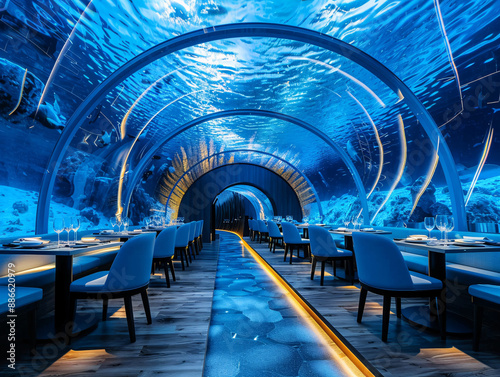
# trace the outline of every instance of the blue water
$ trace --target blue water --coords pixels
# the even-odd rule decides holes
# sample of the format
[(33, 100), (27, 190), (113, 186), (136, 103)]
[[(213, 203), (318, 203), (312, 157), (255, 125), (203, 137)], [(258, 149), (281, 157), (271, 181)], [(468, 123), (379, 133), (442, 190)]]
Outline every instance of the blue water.
[(305, 321), (291, 305), (283, 290), (277, 286), (241, 243), (239, 238), (233, 234), (220, 232), (220, 248), (207, 350), (204, 372), (205, 377), (231, 377), (256, 376), (269, 377), (290, 376), (313, 377), (333, 377), (345, 375), (331, 357), (330, 350), (307, 325)]

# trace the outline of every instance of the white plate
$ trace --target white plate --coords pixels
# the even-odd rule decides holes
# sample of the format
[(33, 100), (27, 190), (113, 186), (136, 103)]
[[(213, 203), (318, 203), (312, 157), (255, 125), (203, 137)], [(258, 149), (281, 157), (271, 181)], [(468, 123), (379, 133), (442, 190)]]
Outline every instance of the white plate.
[(470, 246), (475, 246), (482, 245), (485, 243), (482, 241), (465, 241), (458, 239), (453, 242), (457, 245)]
[(405, 239), (405, 242), (414, 243), (426, 243), (430, 241), (430, 239)]
[(112, 230), (102, 230), (100, 233), (100, 234), (105, 235), (113, 234), (115, 232)]
[(20, 244), (19, 245), (23, 247), (33, 247), (37, 246), (44, 245), (44, 242), (42, 241), (22, 241), (18, 243)]

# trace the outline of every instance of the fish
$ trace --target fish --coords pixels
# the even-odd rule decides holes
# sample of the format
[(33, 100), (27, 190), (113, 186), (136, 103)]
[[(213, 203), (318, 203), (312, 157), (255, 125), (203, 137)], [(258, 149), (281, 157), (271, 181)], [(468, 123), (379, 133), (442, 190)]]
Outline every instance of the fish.
[(329, 186), (324, 177), (320, 171), (318, 171), (318, 173), (320, 176), (323, 183), (326, 187), (330, 187)]
[(101, 141), (102, 139), (102, 145), (105, 146), (109, 145), (111, 141), (111, 138), (112, 134), (116, 131), (113, 129), (110, 131), (112, 132), (102, 131)]
[(175, 168), (172, 166), (171, 165), (168, 169), (170, 173), (175, 173)]
[(48, 128), (54, 129), (63, 130), (65, 126), (61, 116), (57, 113), (53, 105), (45, 102), (39, 106), (38, 110), (29, 116), (37, 120), (43, 125)]
[(361, 160), (354, 148), (350, 140), (348, 140), (346, 145), (346, 149), (348, 154), (354, 162), (355, 161), (361, 162)]

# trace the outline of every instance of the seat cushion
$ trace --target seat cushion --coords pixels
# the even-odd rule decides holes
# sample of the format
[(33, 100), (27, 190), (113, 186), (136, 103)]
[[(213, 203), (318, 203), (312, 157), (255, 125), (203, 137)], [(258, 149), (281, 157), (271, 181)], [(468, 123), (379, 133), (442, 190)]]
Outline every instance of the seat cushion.
[(414, 287), (415, 290), (427, 290), (442, 289), (442, 282), (439, 280), (435, 278), (416, 272), (410, 271), (410, 274)]
[(74, 259), (73, 266), (73, 274), (76, 275), (81, 273), (92, 269), (97, 267), (101, 264), (101, 260), (97, 257), (83, 256), (82, 257), (78, 257)]
[(353, 255), (352, 251), (340, 248), (337, 248), (337, 250), (339, 254), (339, 256), (343, 256), (348, 257)]
[(485, 284), (478, 284), (469, 286), (469, 295), (488, 301), (498, 304), (500, 304), (500, 286)]
[(86, 276), (76, 280), (71, 283), (70, 290), (72, 292), (98, 292), (102, 290), (107, 278), (109, 271), (101, 271)]
[(402, 255), (409, 270), (418, 272), (424, 274), (428, 274), (428, 258), (425, 256), (410, 253), (406, 252), (401, 252)]
[(500, 273), (479, 268), (459, 264), (449, 263), (447, 265), (447, 280), (454, 281), (455, 279), (468, 285), (479, 284), (500, 284)]
[[(15, 286), (15, 303), (16, 309), (36, 302), (41, 300), (43, 296), (43, 290), (39, 288), (23, 287)], [(0, 314), (7, 313), (9, 308), (8, 306), (9, 292), (7, 286), (0, 286)]]

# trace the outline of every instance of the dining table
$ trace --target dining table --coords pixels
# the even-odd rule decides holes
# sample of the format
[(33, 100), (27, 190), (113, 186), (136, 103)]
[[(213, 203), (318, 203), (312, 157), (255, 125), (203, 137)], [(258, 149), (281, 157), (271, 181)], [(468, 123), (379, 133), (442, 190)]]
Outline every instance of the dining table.
[[(472, 331), (472, 325), (469, 320), (455, 313), (448, 311), (448, 306), (453, 300), (452, 294), (454, 290), (449, 284), (453, 284), (446, 280), (446, 256), (450, 254), (476, 253), (479, 252), (500, 252), (500, 245), (488, 245), (483, 243), (475, 242), (466, 243), (460, 240), (451, 240), (446, 242), (412, 239), (406, 239), (394, 240), (401, 251), (423, 250), (427, 251), (428, 257), (428, 275), (442, 281), (443, 285), (442, 293), (440, 297), (440, 304), (444, 306), (440, 310), (440, 315), (446, 329), (446, 334), (470, 334)], [(406, 308), (402, 310), (402, 315), (411, 322), (415, 323), (423, 328), (427, 328), (439, 331), (439, 323), (434, 311), (428, 306), (417, 305)]]
[(349, 250), (354, 252), (353, 241), (352, 234), (356, 232), (367, 233), (381, 235), (388, 235), (392, 234), (392, 232), (385, 230), (370, 228), (353, 229), (347, 228), (337, 228), (335, 229), (330, 229), (329, 232), (333, 234), (338, 234), (344, 236), (344, 249)]
[[(74, 245), (61, 245), (58, 247), (57, 242), (51, 242), (41, 247), (25, 246), (15, 246), (15, 244), (9, 244), (0, 246), (0, 254), (21, 255), (32, 255), (55, 256), (55, 289), (54, 312), (53, 329), (48, 331), (49, 337), (58, 338), (67, 333), (71, 316), (70, 313), (70, 286), (73, 280), (73, 258), (83, 253), (96, 252), (106, 252), (118, 250), (123, 243), (116, 240), (108, 241), (96, 240), (92, 242), (79, 242)], [(84, 325), (80, 326), (76, 322), (73, 328), (76, 333), (80, 327), (83, 329)]]

